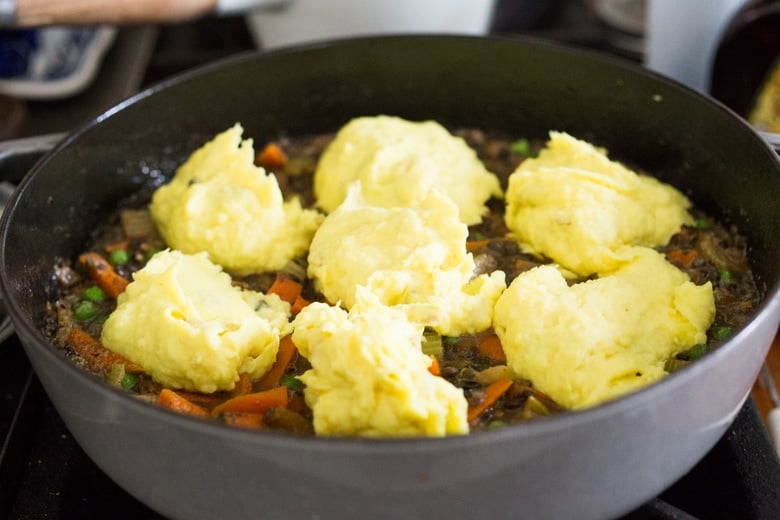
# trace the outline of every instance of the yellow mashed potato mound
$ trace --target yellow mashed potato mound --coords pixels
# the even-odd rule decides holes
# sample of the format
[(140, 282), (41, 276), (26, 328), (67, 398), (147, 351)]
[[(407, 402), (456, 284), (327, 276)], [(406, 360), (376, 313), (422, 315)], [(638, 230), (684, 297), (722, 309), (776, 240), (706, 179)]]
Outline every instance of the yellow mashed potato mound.
[(439, 436), (468, 433), (467, 402), (462, 391), (441, 377), (435, 376), (428, 371), (432, 359), (421, 352), (422, 326), (408, 321), (401, 311), (380, 304), (372, 295), (362, 289), (358, 301), (349, 313), (340, 308), (321, 303), (313, 303), (302, 310), (294, 320), (293, 340), (302, 355), (311, 362), (312, 368), (299, 377), (305, 384), (305, 400), (312, 410), (315, 433), (322, 435), (399, 436)]
[(459, 221), (457, 207), (446, 197), (433, 190), (415, 208), (399, 207), (386, 208), (369, 205), (361, 197), (360, 184), (354, 184), (344, 203), (326, 218), (312, 240), (308, 260), (308, 275), (330, 303), (339, 303), (349, 310), (355, 304), (357, 286), (365, 286), (385, 305), (397, 307), (405, 312), (410, 320), (429, 326), (446, 335), (478, 332), (490, 328), (493, 305), (506, 287), (504, 271), (472, 277), (475, 265), (472, 255), (466, 252), (467, 227)]
[(526, 250), (547, 257), (581, 276), (612, 270), (625, 260), (620, 253), (622, 245), (653, 247), (667, 243), (671, 236), (684, 224), (692, 222), (687, 198), (674, 188), (651, 177), (637, 174), (619, 163), (609, 159), (604, 151), (562, 132), (551, 132), (549, 141), (538, 157), (524, 161), (510, 177), (506, 197), (507, 204), (505, 222), (518, 241)]
[(324, 218), (319, 212), (302, 208), (298, 199), (284, 200), (276, 178), (254, 164), (255, 153), (250, 139), (242, 141), (243, 128), (237, 123), (194, 152), (186, 162), (180, 166), (171, 182), (158, 188), (154, 193), (150, 209), (154, 220), (168, 245), (185, 253), (208, 252), (212, 261), (237, 274), (244, 274), (282, 269), (290, 260), (304, 254), (314, 232)]
[(627, 247), (618, 252), (631, 260), (620, 268), (599, 278), (569, 286), (556, 267), (549, 265), (540, 266), (518, 276), (500, 298), (495, 308), (494, 325), (506, 353), (508, 364), (518, 377), (530, 379), (537, 388), (564, 406), (573, 409), (586, 408), (627, 393), (659, 379), (665, 375), (664, 364), (669, 357), (696, 344), (706, 342), (706, 332), (714, 319), (715, 309), (711, 284), (697, 286), (681, 271), (668, 262), (661, 254), (649, 248)]
[[(254, 165), (252, 140), (242, 140), (242, 127), (237, 124), (200, 148), (178, 169), (172, 181), (155, 192), (149, 209), (164, 239), (173, 249), (156, 254), (134, 277), (104, 326), (101, 341), (110, 349), (138, 364), (156, 381), (165, 386), (208, 393), (233, 388), (241, 372), (260, 379), (275, 361), (280, 337), (289, 334), (312, 368), (301, 376), (318, 435), (402, 436), (468, 434), (467, 403), (461, 390), (427, 371), (431, 361), (419, 348), (425, 326), (447, 336), (481, 332), (493, 326), (502, 343), (511, 370), (568, 409), (588, 408), (663, 378), (667, 358), (703, 341), (716, 313), (711, 284), (698, 286), (651, 247), (666, 243), (682, 224), (691, 222), (688, 200), (675, 189), (609, 159), (605, 151), (560, 132), (550, 132), (550, 141), (537, 158), (524, 161), (508, 180), (506, 225), (524, 249), (555, 261), (519, 275), (507, 289), (503, 270), (474, 277), (475, 261), (465, 248), (469, 225), (481, 222), (489, 197), (502, 196), (497, 177), (487, 171), (467, 144), (433, 121), (417, 123), (387, 116), (357, 118), (343, 127), (321, 158), (313, 182), (319, 206), (330, 215), (304, 209), (296, 198), (285, 202), (275, 177)], [(277, 297), (236, 288), (226, 270), (238, 274), (277, 270), (308, 251), (308, 275), (329, 303), (311, 303), (289, 323), (290, 306)], [(569, 285), (563, 275), (566, 271), (597, 278)]]
[(320, 159), (314, 178), (314, 188), (319, 207), (327, 212), (332, 212), (344, 201), (350, 185), (356, 181), (361, 181), (364, 199), (369, 203), (378, 206), (417, 206), (432, 188), (436, 188), (453, 200), (460, 212), (460, 220), (468, 225), (479, 223), (488, 210), (485, 204), (488, 199), (502, 194), (498, 178), (484, 167), (472, 148), (435, 121), (414, 122), (395, 117), (382, 115), (374, 117), (362, 117), (354, 119), (341, 128)]
[(176, 251), (166, 250), (154, 255), (143, 269), (135, 273), (134, 279), (119, 297), (117, 308), (104, 324), (101, 340), (106, 347), (140, 365), (156, 381), (165, 386), (208, 393), (233, 389), (241, 373), (247, 373), (256, 378), (262, 377), (275, 361), (280, 337), (290, 332), (289, 305), (276, 296), (242, 290), (233, 286), (229, 275), (209, 260), (205, 253), (189, 255)]

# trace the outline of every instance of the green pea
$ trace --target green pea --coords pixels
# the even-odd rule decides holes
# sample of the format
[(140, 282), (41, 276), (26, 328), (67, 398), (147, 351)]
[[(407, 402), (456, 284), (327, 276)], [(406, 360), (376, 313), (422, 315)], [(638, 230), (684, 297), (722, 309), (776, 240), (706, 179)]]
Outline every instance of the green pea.
[(719, 268), (718, 271), (720, 280), (724, 282), (728, 282), (732, 280), (733, 278), (732, 273), (726, 268)]
[(106, 298), (106, 294), (100, 287), (96, 286), (92, 286), (83, 291), (82, 298), (85, 300), (97, 303), (104, 301)]
[(286, 387), (292, 390), (300, 390), (304, 387), (302, 381), (292, 374), (285, 374), (281, 380), (281, 384)]
[(81, 301), (74, 307), (73, 312), (75, 318), (79, 321), (86, 321), (96, 317), (97, 311), (93, 303), (89, 301)]
[(524, 157), (528, 157), (532, 154), (530, 143), (527, 139), (522, 138), (517, 140), (510, 144), (510, 148), (511, 152), (519, 156)]
[(136, 385), (139, 379), (133, 374), (129, 373), (125, 373), (120, 382), (120, 387), (127, 391), (132, 390)]
[(704, 218), (699, 218), (695, 220), (694, 226), (696, 229), (700, 229), (705, 230), (710, 228), (710, 223), (708, 219)]
[(128, 251), (124, 249), (117, 249), (110, 252), (109, 256), (109, 260), (112, 264), (117, 265), (125, 265), (129, 262), (130, 258)]
[(689, 359), (694, 360), (698, 359), (702, 357), (709, 352), (709, 346), (703, 343), (700, 343), (693, 346), (687, 351)]
[(732, 327), (726, 326), (718, 326), (713, 331), (713, 337), (716, 339), (721, 340), (725, 339), (732, 334)]

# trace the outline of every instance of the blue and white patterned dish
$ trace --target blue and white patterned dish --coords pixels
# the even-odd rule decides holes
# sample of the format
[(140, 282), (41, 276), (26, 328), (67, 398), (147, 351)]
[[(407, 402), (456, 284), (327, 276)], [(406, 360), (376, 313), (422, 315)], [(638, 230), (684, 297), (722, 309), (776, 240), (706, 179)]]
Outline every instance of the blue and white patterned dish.
[(0, 93), (27, 99), (56, 99), (75, 95), (89, 85), (97, 73), (101, 60), (114, 41), (116, 30), (113, 26), (98, 26), (96, 27), (50, 27), (38, 29), (16, 29), (0, 31)]

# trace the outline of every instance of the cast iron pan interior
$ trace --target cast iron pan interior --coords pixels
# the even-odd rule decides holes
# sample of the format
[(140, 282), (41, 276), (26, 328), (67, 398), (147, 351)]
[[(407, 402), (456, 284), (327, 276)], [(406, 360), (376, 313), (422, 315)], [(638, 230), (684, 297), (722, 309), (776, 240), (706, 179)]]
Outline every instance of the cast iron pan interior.
[(550, 129), (563, 130), (607, 148), (611, 156), (642, 167), (690, 194), (697, 205), (736, 226), (750, 239), (752, 267), (768, 291), (778, 278), (780, 224), (775, 206), (780, 187), (777, 159), (761, 139), (722, 105), (703, 101), (697, 94), (673, 82), (614, 59), (542, 43), (492, 38), (419, 36), (370, 38), (358, 45), (336, 42), (296, 50), (244, 55), (184, 75), (138, 95), (77, 130), (32, 170), (6, 212), (0, 246), (6, 293), (19, 295), (11, 304), (18, 317), (31, 317), (23, 332), (41, 338), (46, 301), (51, 297), (51, 267), (57, 257), (73, 257), (82, 249), (92, 228), (129, 192), (163, 182), (187, 155), (212, 136), (239, 121), (258, 144), (282, 133), (297, 134), (335, 130), (352, 117), (384, 113), (412, 119), (435, 119), (445, 124), (489, 127), (528, 137), (544, 137)]

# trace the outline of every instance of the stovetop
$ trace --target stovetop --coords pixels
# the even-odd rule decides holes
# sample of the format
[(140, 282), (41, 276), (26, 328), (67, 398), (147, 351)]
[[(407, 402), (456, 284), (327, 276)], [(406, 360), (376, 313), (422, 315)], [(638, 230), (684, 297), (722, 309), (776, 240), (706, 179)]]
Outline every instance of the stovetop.
[[(72, 437), (41, 387), (17, 338), (13, 335), (0, 346), (0, 516), (16, 519), (131, 518), (138, 520), (163, 518), (123, 491), (90, 460)], [(167, 27), (128, 27), (119, 31), (117, 42), (107, 57), (102, 71), (90, 89), (72, 100), (28, 103), (29, 118), (22, 135), (36, 135), (70, 130), (141, 88), (178, 72), (227, 55), (252, 48), (253, 43), (240, 18), (199, 21)], [(626, 516), (625, 520), (711, 518), (780, 519), (780, 463), (752, 400), (748, 400), (727, 433), (696, 467), (660, 495)], [(537, 29), (521, 31), (535, 36), (610, 51), (600, 26), (591, 20), (583, 22), (584, 13), (574, 10), (562, 24), (547, 13)], [(18, 181), (38, 156), (34, 154), (0, 161), (0, 180)], [(576, 30), (566, 29), (573, 19), (577, 25)]]

